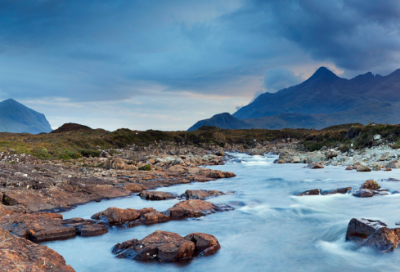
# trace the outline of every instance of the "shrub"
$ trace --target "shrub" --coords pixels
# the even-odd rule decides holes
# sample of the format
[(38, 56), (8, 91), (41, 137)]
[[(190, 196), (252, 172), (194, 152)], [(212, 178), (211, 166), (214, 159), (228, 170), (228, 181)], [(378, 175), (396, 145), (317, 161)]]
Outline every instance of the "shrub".
[(146, 165), (139, 167), (138, 171), (139, 170), (146, 171), (150, 171), (151, 170), (151, 166), (147, 164), (148, 165)]
[(91, 157), (89, 156), (95, 157), (99, 157), (101, 152), (99, 150), (91, 149), (84, 149), (80, 151), (83, 156), (86, 157)]

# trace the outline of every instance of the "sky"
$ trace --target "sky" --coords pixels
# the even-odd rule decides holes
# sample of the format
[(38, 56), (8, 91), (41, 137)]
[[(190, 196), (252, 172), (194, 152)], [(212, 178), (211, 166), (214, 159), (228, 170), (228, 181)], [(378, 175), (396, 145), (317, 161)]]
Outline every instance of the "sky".
[(72, 122), (109, 130), (124, 128), (140, 130), (154, 129), (165, 130), (186, 130), (196, 122), (222, 112), (233, 113), (262, 93), (273, 92), (302, 82), (321, 66), (327, 67), (340, 76), (348, 78), (371, 71), (375, 74), (387, 75), (400, 67), (400, 0), (218, 0), (112, 0), (108, 1), (76, 0), (0, 0), (0, 99), (12, 98), (45, 115), (53, 128)]

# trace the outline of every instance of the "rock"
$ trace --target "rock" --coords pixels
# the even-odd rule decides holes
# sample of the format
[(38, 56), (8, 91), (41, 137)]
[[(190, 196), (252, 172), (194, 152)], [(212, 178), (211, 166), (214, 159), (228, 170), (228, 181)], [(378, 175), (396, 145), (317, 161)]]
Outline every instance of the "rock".
[(219, 150), (215, 152), (215, 155), (220, 156), (225, 156), (225, 154), (223, 150)]
[(347, 194), (350, 190), (351, 192), (352, 187), (346, 187), (344, 188), (340, 188), (331, 190), (323, 191), (322, 194), (323, 195), (341, 194)]
[(211, 213), (215, 213), (216, 211), (220, 211), (234, 209), (228, 205), (218, 206), (212, 203), (207, 201), (194, 199), (195, 200), (190, 200), (182, 201), (176, 204), (171, 208), (168, 209), (171, 215), (171, 219), (180, 219), (192, 217), (198, 217), (206, 215)]
[(388, 163), (385, 167), (387, 168), (394, 169), (400, 168), (400, 161), (398, 160), (396, 161), (392, 161)]
[(294, 163), (300, 163), (301, 162), (300, 157), (296, 156), (293, 156), (292, 161)]
[(384, 171), (392, 171), (392, 169), (390, 168), (385, 168)]
[(353, 166), (346, 166), (348, 167), (344, 170), (353, 170)]
[(62, 224), (66, 226), (71, 226), (75, 228), (78, 234), (84, 237), (93, 236), (97, 236), (102, 235), (109, 232), (106, 226), (102, 223), (91, 220), (79, 218), (72, 218), (70, 219), (64, 220), (63, 219)]
[(205, 255), (209, 255), (214, 253), (221, 247), (215, 237), (211, 235), (199, 233), (194, 233), (190, 234), (184, 238), (175, 233), (162, 231), (157, 231), (138, 241), (137, 239), (133, 239), (120, 244), (115, 245), (112, 251), (114, 254), (118, 254), (118, 257), (123, 258), (128, 258), (140, 261), (157, 260), (161, 262), (171, 262), (192, 259), (196, 254)]
[(336, 151), (332, 150), (328, 151), (325, 153), (326, 160), (327, 158), (328, 160), (338, 156), (338, 153)]
[(0, 229), (0, 242), (1, 246), (0, 255), (1, 271), (52, 271), (73, 272), (75, 271), (71, 266), (67, 265), (64, 258), (56, 252), (46, 246), (38, 245), (27, 240), (16, 236), (7, 231)]
[(143, 191), (141, 192), (140, 192), (139, 196), (146, 199), (147, 200), (162, 200), (173, 199), (177, 197), (177, 194), (167, 192), (155, 191)]
[(221, 247), (217, 239), (212, 235), (201, 233), (199, 233), (195, 232), (197, 233), (192, 233), (186, 236), (185, 237), (186, 240), (192, 241), (195, 245), (195, 251), (194, 255), (197, 256), (206, 256), (214, 254), (218, 251)]
[(300, 196), (315, 195), (319, 195), (321, 194), (321, 190), (319, 189), (314, 189), (310, 190), (303, 192), (297, 195)]
[(360, 189), (358, 190), (357, 190), (353, 192), (353, 196), (360, 197), (372, 197), (374, 194), (372, 190), (366, 189)]
[(390, 251), (397, 247), (399, 243), (398, 232), (399, 234), (400, 229), (394, 229), (388, 228), (386, 224), (378, 220), (360, 219), (353, 218), (349, 223), (346, 235), (346, 241), (353, 241), (360, 242), (364, 246), (368, 246), (373, 248), (381, 252), (385, 252)]
[(153, 212), (157, 212), (155, 209), (151, 208), (144, 208), (139, 210), (133, 209), (127, 208), (129, 209), (123, 209), (112, 207), (111, 207), (103, 211), (95, 214), (90, 218), (97, 220), (101, 220), (105, 223), (112, 225), (120, 225), (125, 223), (131, 221), (138, 219), (143, 215), (147, 213)]
[(9, 216), (5, 216), (0, 218), (0, 228), (11, 232), (14, 234), (37, 243), (47, 241), (64, 239), (71, 238), (76, 236), (76, 228), (69, 226), (64, 226), (63, 224), (62, 215), (58, 214), (44, 213), (38, 213), (34, 214), (13, 214)]
[(136, 192), (134, 193), (140, 192), (147, 189), (147, 187), (141, 184), (137, 183), (132, 183), (128, 184), (125, 184), (124, 187), (128, 190), (132, 192)]
[(186, 190), (185, 192), (181, 197), (188, 199), (199, 199), (204, 200), (211, 197), (215, 197), (226, 194), (224, 193), (219, 191), (213, 190)]
[(381, 186), (374, 180), (369, 180), (365, 181), (363, 185), (362, 184), (361, 189), (365, 189), (376, 190), (381, 188)]
[(373, 136), (374, 140), (380, 140), (381, 139), (381, 135), (377, 134)]
[(323, 165), (316, 162), (312, 162), (308, 164), (307, 167), (307, 168), (314, 169), (321, 169), (325, 167)]
[(357, 168), (357, 172), (371, 172), (371, 170), (368, 166), (362, 165), (358, 165)]
[(281, 159), (279, 160), (277, 160), (276, 163), (279, 164), (285, 164), (285, 161)]

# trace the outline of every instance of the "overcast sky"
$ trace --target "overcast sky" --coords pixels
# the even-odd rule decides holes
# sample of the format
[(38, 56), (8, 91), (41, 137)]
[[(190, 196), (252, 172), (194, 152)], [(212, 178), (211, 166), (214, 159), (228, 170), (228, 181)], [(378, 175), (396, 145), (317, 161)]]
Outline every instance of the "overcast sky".
[(108, 1), (74, 0), (0, 0), (0, 99), (13, 98), (46, 115), (53, 128), (71, 122), (113, 130), (123, 127), (133, 129), (185, 130), (197, 121), (222, 112), (235, 112), (238, 107), (248, 104), (255, 96), (267, 91), (274, 92), (307, 79), (319, 66), (326, 66), (339, 75), (348, 78), (368, 71), (385, 75), (400, 67), (400, 1), (396, 0), (153, 0), (112, 0)]

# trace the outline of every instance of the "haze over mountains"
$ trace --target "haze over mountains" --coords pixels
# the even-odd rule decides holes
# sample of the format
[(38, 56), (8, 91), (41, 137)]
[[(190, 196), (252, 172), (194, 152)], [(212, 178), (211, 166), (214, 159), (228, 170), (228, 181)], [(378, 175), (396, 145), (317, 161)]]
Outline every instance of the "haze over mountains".
[(309, 79), (298, 85), (281, 90), (276, 93), (265, 93), (261, 95), (248, 105), (243, 107), (232, 115), (228, 113), (218, 114), (209, 119), (199, 121), (188, 130), (194, 131), (204, 125), (216, 126), (221, 128), (232, 129), (257, 128), (271, 129), (294, 128), (314, 128), (318, 129), (333, 125), (356, 122), (365, 124), (372, 121), (379, 123), (400, 123), (400, 69), (387, 76), (374, 75), (370, 72), (356, 77), (350, 80), (339, 77), (325, 67), (320, 67)]
[(12, 99), (8, 99), (0, 102), (0, 132), (25, 133), (37, 134), (43, 132), (50, 132), (52, 131), (51, 127), (44, 114), (35, 111)]

